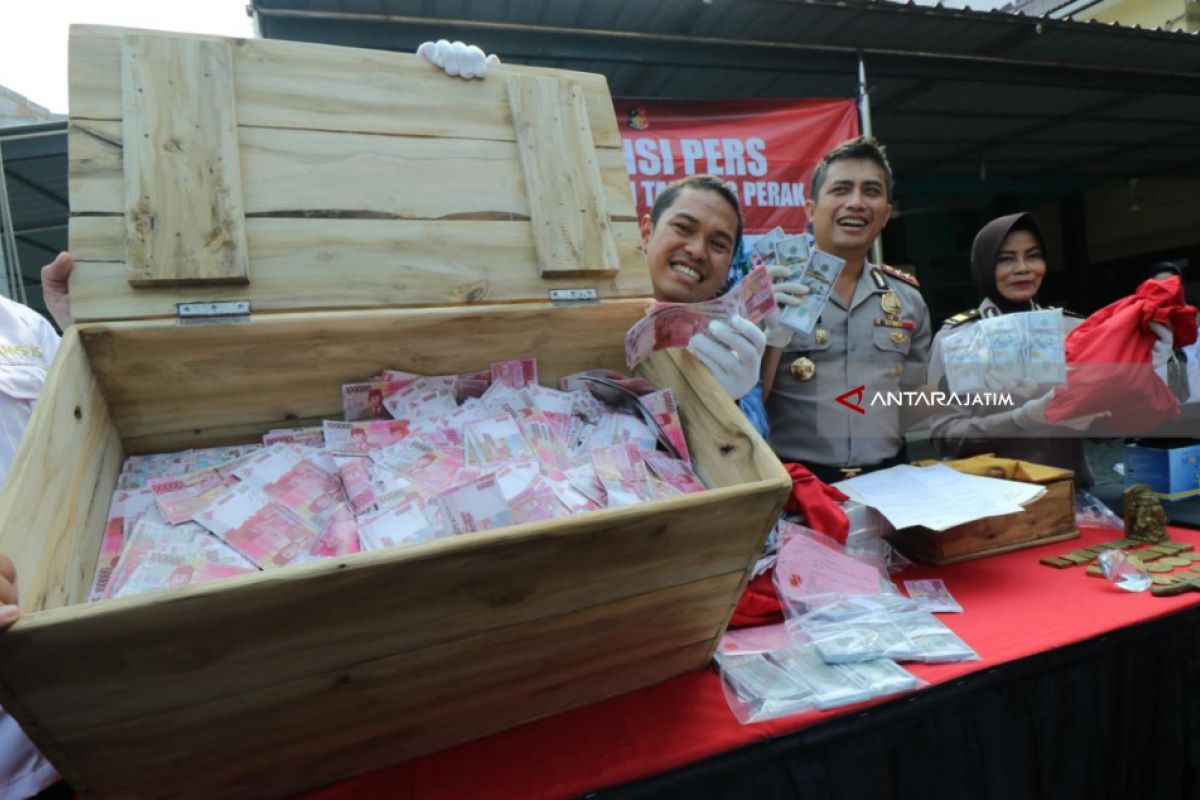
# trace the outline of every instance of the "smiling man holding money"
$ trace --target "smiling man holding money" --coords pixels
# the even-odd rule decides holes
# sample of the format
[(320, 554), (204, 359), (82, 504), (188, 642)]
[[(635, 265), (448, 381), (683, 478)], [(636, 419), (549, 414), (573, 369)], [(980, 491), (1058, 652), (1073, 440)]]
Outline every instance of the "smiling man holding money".
[[(694, 175), (672, 183), (660, 193), (650, 213), (640, 220), (640, 231), (656, 300), (661, 302), (694, 303), (709, 301), (728, 289), (730, 268), (742, 237), (742, 216), (736, 195), (714, 176)], [(756, 324), (735, 314), (728, 322), (716, 321), (690, 339), (688, 349), (704, 364), (762, 434), (767, 433), (759, 380), (760, 368), (767, 337)], [(449, 75), (469, 80), (485, 78), (489, 65), (500, 63), (497, 55), (488, 55), (474, 45), (443, 40), (423, 43), (416, 52)]]
[[(882, 147), (872, 138), (862, 137), (843, 143), (826, 154), (814, 172), (806, 207), (817, 249), (808, 260), (831, 256), (843, 262), (814, 326), (806, 332), (786, 331), (778, 339), (779, 326), (767, 330), (773, 346), (765, 359), (764, 372), (771, 445), (782, 460), (802, 463), (822, 480), (832, 482), (906, 461), (902, 430), (927, 414), (927, 409), (868, 405), (875, 394), (924, 386), (931, 335), (929, 314), (915, 279), (898, 269), (867, 261), (872, 245), (890, 218), (893, 176)], [(786, 280), (791, 270), (772, 267), (773, 274), (785, 280), (776, 284), (776, 302), (783, 308), (806, 304), (810, 287)], [(858, 410), (837, 401), (862, 386)]]

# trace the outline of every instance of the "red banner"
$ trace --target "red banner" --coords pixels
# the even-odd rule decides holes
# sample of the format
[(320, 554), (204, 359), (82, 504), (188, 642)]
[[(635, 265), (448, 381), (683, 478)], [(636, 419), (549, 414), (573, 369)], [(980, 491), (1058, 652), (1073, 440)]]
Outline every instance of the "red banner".
[(725, 180), (741, 200), (747, 233), (763, 233), (779, 225), (791, 233), (806, 230), (807, 216), (804, 207), (812, 172), (822, 156), (832, 147), (859, 134), (856, 102), (851, 99), (805, 100), (666, 101), (620, 98), (613, 100), (623, 140), (626, 163), (639, 216), (648, 213), (659, 192), (670, 182), (691, 174), (711, 173)]

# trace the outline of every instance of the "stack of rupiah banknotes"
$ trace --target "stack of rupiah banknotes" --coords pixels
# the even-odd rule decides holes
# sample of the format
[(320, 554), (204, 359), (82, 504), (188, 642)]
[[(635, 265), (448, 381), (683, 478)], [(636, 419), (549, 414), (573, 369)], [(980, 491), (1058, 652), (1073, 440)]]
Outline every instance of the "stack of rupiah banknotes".
[(564, 377), (556, 389), (539, 384), (535, 358), (521, 358), (468, 374), (431, 376), (388, 370), (361, 382), (342, 385), (343, 415), (318, 427), (271, 430), (256, 444), (129, 457), (112, 500), (90, 599), (117, 597), (359, 552), (417, 544), (442, 538), (701, 491), (705, 488), (694, 471), (675, 398), (670, 389), (656, 390), (647, 381), (604, 370), (589, 370)]

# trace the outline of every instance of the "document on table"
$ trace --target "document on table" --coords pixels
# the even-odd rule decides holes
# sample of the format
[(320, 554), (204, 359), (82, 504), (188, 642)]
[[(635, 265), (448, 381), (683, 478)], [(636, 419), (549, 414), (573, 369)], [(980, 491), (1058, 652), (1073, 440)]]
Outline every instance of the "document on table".
[(902, 465), (842, 481), (834, 485), (854, 499), (877, 508), (896, 529), (918, 525), (938, 531), (983, 518), (1021, 512), (1024, 505), (1045, 493), (1045, 489), (1039, 485), (964, 474), (944, 465), (938, 464), (926, 467)]

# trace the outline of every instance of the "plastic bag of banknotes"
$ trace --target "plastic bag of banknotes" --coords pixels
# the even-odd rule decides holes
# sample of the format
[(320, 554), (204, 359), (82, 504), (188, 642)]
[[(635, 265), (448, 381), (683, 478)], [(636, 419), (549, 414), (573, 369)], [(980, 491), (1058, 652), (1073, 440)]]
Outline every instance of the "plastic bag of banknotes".
[(727, 701), (736, 718), (743, 724), (763, 721), (816, 709), (825, 710), (919, 688), (925, 683), (890, 659), (877, 659), (841, 664), (828, 664), (812, 643), (801, 643), (782, 649), (752, 653), (719, 653), (716, 659), (721, 672), (723, 689)]
[(911, 561), (896, 550), (884, 537), (895, 530), (884, 516), (872, 507), (853, 501), (847, 501), (841, 504), (850, 524), (844, 553), (874, 564), (889, 575), (895, 575), (911, 565)]
[(791, 641), (809, 641), (828, 664), (840, 664), (882, 658), (906, 662), (936, 663), (979, 660), (978, 654), (949, 628), (931, 613), (918, 610), (915, 602), (897, 593), (881, 593), (877, 595), (835, 596), (813, 597), (810, 610), (802, 614), (789, 614), (786, 624)]
[(776, 526), (778, 547), (773, 580), (780, 603), (789, 617), (804, 614), (815, 605), (825, 605), (832, 601), (830, 593), (843, 590), (848, 594), (872, 595), (897, 591), (882, 563), (874, 557), (858, 555), (825, 534), (802, 525), (781, 520)]
[(1083, 527), (1109, 529), (1124, 531), (1124, 523), (1121, 517), (1116, 514), (1097, 497), (1085, 491), (1077, 490), (1075, 495), (1076, 517), (1076, 527)]

